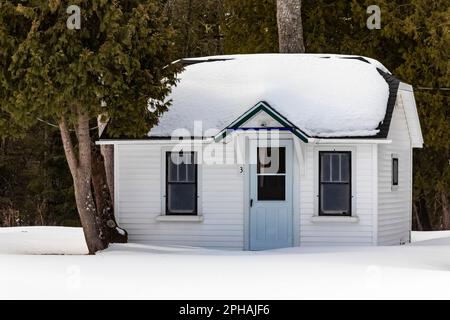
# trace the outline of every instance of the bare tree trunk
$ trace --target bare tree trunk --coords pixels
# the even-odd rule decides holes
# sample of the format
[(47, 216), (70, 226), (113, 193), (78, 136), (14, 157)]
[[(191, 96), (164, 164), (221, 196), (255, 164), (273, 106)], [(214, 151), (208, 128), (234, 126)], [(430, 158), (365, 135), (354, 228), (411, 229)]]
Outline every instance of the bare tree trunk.
[(304, 53), (305, 51), (301, 13), (301, 0), (277, 0), (277, 17), (279, 40), (279, 53)]
[(445, 192), (441, 192), (442, 211), (443, 223), (443, 229), (446, 230), (450, 230), (450, 204), (449, 199), (446, 193)]
[(104, 239), (97, 217), (96, 208), (91, 186), (92, 173), (91, 162), (91, 142), (89, 130), (89, 117), (78, 112), (77, 121), (75, 128), (78, 141), (78, 157), (76, 154), (71, 138), (66, 119), (62, 118), (59, 124), (63, 145), (67, 161), (74, 181), (75, 197), (78, 211), (89, 253), (92, 254), (107, 247), (107, 243)]

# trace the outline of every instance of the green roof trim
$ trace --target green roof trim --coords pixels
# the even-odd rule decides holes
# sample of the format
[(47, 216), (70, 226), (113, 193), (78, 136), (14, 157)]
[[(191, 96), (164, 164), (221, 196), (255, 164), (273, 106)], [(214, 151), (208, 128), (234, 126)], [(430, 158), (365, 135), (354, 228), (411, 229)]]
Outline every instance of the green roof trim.
[(241, 117), (237, 119), (223, 130), (215, 137), (215, 141), (218, 142), (224, 139), (228, 135), (228, 131), (236, 130), (257, 114), (262, 111), (266, 113), (279, 123), (285, 128), (289, 128), (292, 133), (304, 142), (308, 144), (308, 136), (304, 133), (301, 130), (291, 123), (274, 109), (265, 101), (261, 101), (252, 108)]
[(296, 136), (301, 140), (306, 143), (308, 143), (308, 138), (306, 137), (305, 136), (303, 133), (298, 130), (294, 130), (293, 133)]

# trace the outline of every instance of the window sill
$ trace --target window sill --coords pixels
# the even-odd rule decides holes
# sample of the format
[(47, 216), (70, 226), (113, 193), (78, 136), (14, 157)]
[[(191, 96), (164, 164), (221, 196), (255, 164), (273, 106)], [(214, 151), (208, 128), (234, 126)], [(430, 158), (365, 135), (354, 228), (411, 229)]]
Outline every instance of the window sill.
[(316, 223), (326, 222), (339, 223), (355, 223), (359, 222), (359, 218), (354, 216), (349, 217), (347, 216), (315, 216), (311, 217), (311, 222)]
[(192, 216), (174, 215), (161, 215), (156, 217), (156, 221), (161, 222), (203, 222), (204, 220), (203, 216)]

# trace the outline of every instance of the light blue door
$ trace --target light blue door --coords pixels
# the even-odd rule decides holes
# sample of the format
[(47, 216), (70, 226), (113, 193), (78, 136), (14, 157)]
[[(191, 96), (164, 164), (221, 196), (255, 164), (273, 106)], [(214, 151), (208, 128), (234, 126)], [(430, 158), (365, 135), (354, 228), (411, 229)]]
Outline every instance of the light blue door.
[(292, 200), (292, 168), (293, 160), (292, 141), (288, 140), (278, 140), (274, 142), (254, 140), (250, 144), (250, 238), (250, 250), (260, 250), (290, 247), (293, 245), (293, 223)]

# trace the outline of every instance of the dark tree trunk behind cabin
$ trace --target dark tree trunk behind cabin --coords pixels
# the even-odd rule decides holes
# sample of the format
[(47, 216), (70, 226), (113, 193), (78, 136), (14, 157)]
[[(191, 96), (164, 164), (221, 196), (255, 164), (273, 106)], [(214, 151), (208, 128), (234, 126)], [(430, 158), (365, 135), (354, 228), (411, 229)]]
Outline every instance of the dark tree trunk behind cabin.
[(277, 18), (279, 41), (279, 53), (305, 53), (305, 48), (303, 34), (303, 29), (301, 13), (301, 0), (277, 0)]
[(450, 230), (450, 203), (449, 198), (446, 192), (441, 192), (441, 197), (442, 215), (442, 219), (443, 229), (446, 230)]
[[(102, 229), (105, 235), (106, 240), (110, 243), (126, 243), (128, 240), (128, 236), (127, 232), (119, 227), (115, 219), (114, 210), (114, 145), (101, 145), (99, 150), (94, 145), (93, 147), (94, 153), (92, 159), (92, 165), (93, 175), (92, 182), (96, 200), (97, 207), (102, 225)], [(109, 119), (106, 113), (103, 116), (108, 120), (104, 121), (102, 116), (97, 117), (98, 133), (100, 137), (108, 124)]]
[(113, 208), (114, 206), (114, 152), (114, 146), (112, 145), (101, 145), (100, 147), (101, 153), (103, 157), (106, 179), (108, 187), (112, 204)]
[(112, 197), (108, 185), (104, 159), (101, 153), (98, 149), (95, 148), (92, 157), (92, 184), (95, 196), (95, 200), (98, 218), (101, 224), (101, 229), (104, 239), (108, 243), (127, 243), (127, 235), (126, 231), (118, 227), (114, 214)]
[[(113, 208), (114, 206), (114, 145), (101, 145), (100, 148), (101, 155), (103, 156), (104, 167), (105, 169), (106, 179)], [(97, 116), (98, 133), (99, 139), (106, 128), (109, 121), (107, 114)], [(103, 115), (107, 120), (103, 120)]]
[(193, 12), (192, 13), (193, 8), (192, 1), (194, 0), (188, 0), (187, 15), (187, 26), (185, 29), (185, 40), (184, 57), (191, 57), (191, 32), (190, 28), (192, 24), (192, 20)]
[(427, 202), (422, 198), (418, 199), (420, 200), (415, 201), (413, 208), (415, 220), (415, 224), (416, 224), (413, 228), (414, 230), (423, 231), (431, 231), (432, 229), (431, 221), (430, 220), (427, 206)]
[(417, 202), (413, 202), (413, 208), (412, 206), (413, 213), (412, 211), (413, 216), (412, 223), (412, 230), (419, 231), (423, 231), (423, 227), (419, 216), (418, 202), (416, 201)]

